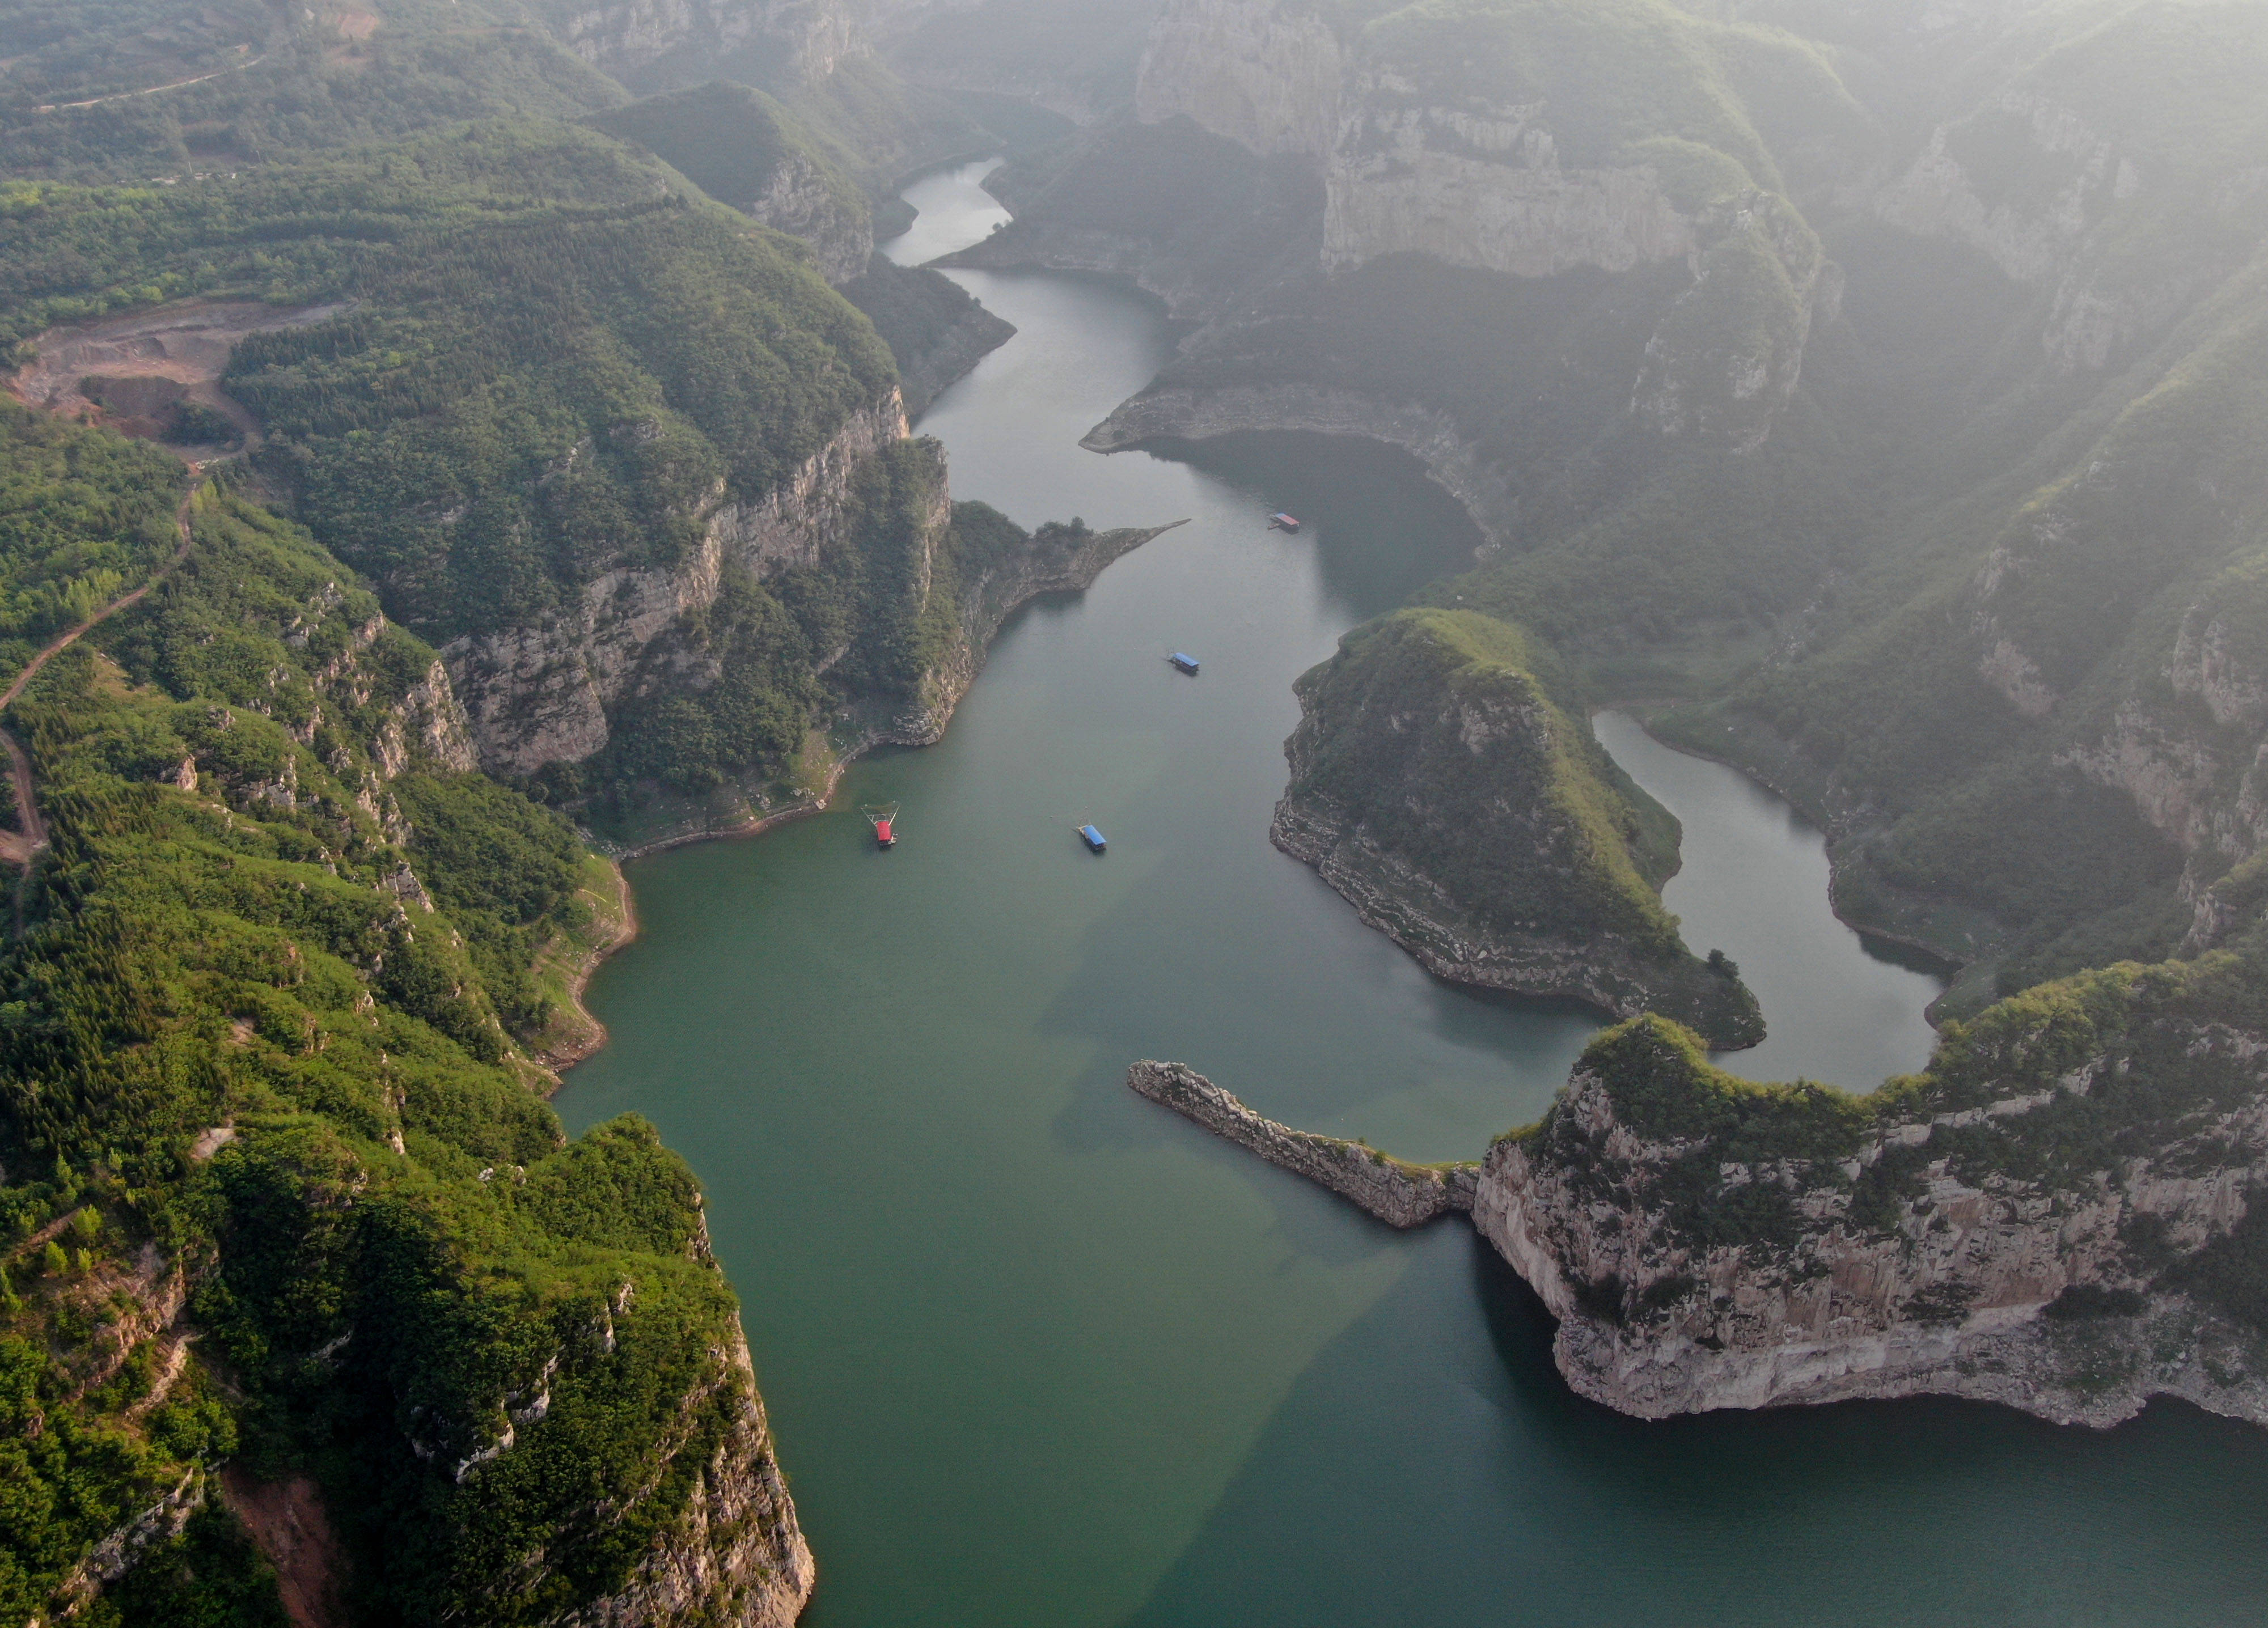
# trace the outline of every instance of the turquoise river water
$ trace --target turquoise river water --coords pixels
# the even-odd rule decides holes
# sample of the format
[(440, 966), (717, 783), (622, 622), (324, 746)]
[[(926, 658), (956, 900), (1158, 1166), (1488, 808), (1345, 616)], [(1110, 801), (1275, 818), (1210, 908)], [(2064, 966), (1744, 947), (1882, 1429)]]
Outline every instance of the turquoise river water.
[[(1289, 685), (1349, 627), (1469, 560), (1476, 539), (1457, 509), (1404, 462), (1350, 444), (1254, 436), (1188, 462), (1080, 452), (1077, 438), (1157, 370), (1172, 341), (1153, 308), (1120, 288), (1063, 275), (953, 274), (1020, 334), (937, 401), (919, 428), (947, 447), (955, 489), (1029, 524), (1078, 513), (1099, 527), (1190, 517), (1073, 597), (1036, 605), (1011, 623), (941, 745), (856, 765), (828, 812), (762, 837), (683, 848), (630, 866), (644, 935), (601, 971), (589, 998), (613, 1036), (558, 1098), (571, 1127), (636, 1109), (698, 1170), (821, 1576), (813, 1628), (1431, 1624), (2216, 1624), (2268, 1621), (2268, 1436), (2168, 1404), (2108, 1434), (2056, 1428), (2000, 1409), (1927, 1401), (1638, 1423), (1574, 1398), (1550, 1364), (1550, 1318), (1508, 1269), (1460, 1222), (1402, 1236), (1130, 1094), (1122, 1075), (1136, 1057), (1184, 1060), (1275, 1118), (1428, 1159), (1477, 1155), (1492, 1133), (1539, 1115), (1597, 1021), (1584, 1013), (1481, 999), (1432, 981), (1264, 836), (1297, 708)], [(1724, 768), (1667, 751), (1611, 714), (1598, 722), (1608, 749), (1686, 822), (1685, 869), (1667, 892), (1695, 946), (1726, 948), (1757, 989), (1773, 1036), (1727, 1064), (1762, 1078), (1806, 1074), (1864, 1089), (1926, 1058), (1932, 979), (1874, 958), (1827, 911), (1823, 847), (1783, 805)], [(981, 236), (1000, 216), (971, 166), (916, 184), (918, 224), (891, 252), (917, 261)], [(876, 854), (857, 805), (901, 800), (901, 847)], [(1278, 507), (1311, 521), (1297, 537), (1263, 529)], [(1091, 819), (1111, 839), (1099, 859), (1071, 832)], [(1161, 659), (1179, 648), (1204, 663), (1192, 681)]]

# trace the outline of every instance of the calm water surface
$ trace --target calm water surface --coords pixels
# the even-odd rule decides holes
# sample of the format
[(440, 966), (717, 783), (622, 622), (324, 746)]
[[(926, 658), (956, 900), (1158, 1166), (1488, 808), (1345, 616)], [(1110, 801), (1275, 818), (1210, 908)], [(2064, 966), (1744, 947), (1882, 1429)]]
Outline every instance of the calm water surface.
[[(1429, 980), (1264, 836), (1296, 708), (1288, 686), (1351, 626), (1466, 560), (1476, 539), (1455, 508), (1398, 461), (1338, 445), (1258, 438), (1209, 458), (1212, 469), (1078, 451), (1078, 436), (1152, 374), (1169, 346), (1155, 313), (1124, 292), (1066, 277), (954, 274), (1021, 333), (939, 401), (921, 425), (950, 451), (955, 489), (1030, 524), (1077, 512), (1098, 526), (1191, 517), (1074, 598), (1038, 605), (1011, 625), (941, 746), (858, 765), (831, 812), (764, 837), (676, 851), (631, 868), (645, 934), (593, 986), (613, 1045), (574, 1074), (559, 1105), (575, 1126), (636, 1108), (699, 1170), (821, 1573), (814, 1628), (946, 1624), (2217, 1624), (2264, 1620), (2268, 1456), (2257, 1434), (2169, 1407), (2108, 1437), (2061, 1431), (1995, 1410), (1928, 1403), (1638, 1424), (1575, 1400), (1549, 1367), (1550, 1319), (1494, 1255), (1454, 1224), (1402, 1236), (1130, 1095), (1121, 1081), (1134, 1057), (1182, 1058), (1278, 1118), (1429, 1158), (1475, 1155), (1494, 1132), (1538, 1115), (1594, 1024), (1585, 1016), (1476, 1000)], [(1873, 962), (1829, 916), (1809, 839), (1774, 802), (1614, 729), (1609, 748), (1687, 820), (1687, 869), (1669, 895), (1692, 940), (1740, 958), (1764, 1001), (1781, 1069), (1867, 1084), (1926, 1055), (1927, 981)], [(915, 186), (923, 257), (982, 233), (998, 215), (965, 169)], [(901, 847), (875, 854), (855, 806), (902, 800)], [(1296, 539), (1263, 529), (1278, 506), (1314, 522)], [(1097, 860), (1071, 834), (1089, 819), (1111, 838)], [(1195, 681), (1164, 664), (1174, 648), (1203, 658)], [(1719, 854), (1719, 825), (1742, 832), (1749, 858)]]

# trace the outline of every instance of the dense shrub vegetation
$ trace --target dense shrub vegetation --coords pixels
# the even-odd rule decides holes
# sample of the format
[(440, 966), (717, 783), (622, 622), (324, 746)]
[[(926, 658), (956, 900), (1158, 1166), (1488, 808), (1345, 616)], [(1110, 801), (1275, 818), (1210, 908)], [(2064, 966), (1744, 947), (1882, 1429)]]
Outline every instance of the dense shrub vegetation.
[[(732, 1295), (696, 1250), (699, 1199), (688, 1170), (641, 1123), (623, 1120), (566, 1146), (511, 1030), (541, 1019), (527, 974), (537, 948), (563, 925), (582, 850), (556, 818), (496, 785), (420, 759), (433, 652), (379, 617), (376, 598), (294, 527), (210, 488), (192, 505), (195, 548), (155, 592), (48, 664), (10, 718), (32, 751), (54, 847), (18, 898), (19, 925), (0, 960), (0, 1216), (8, 1283), (0, 1313), (0, 1453), (9, 1492), (0, 1534), (0, 1615), (31, 1617), (92, 1544), (222, 1457), (319, 1476), (357, 1564), (357, 1601), (372, 1621), (523, 1620), (614, 1588), (683, 1503), (697, 1459), (670, 1454), (684, 1421), (697, 1449), (733, 1417)], [(180, 466), (98, 432), (10, 414), (0, 418), (0, 455), (22, 510), (60, 528), (45, 581), (85, 582), (101, 559), (149, 563), (137, 537), (179, 501)], [(96, 1604), (91, 1621), (145, 1623), (278, 1620), (270, 1582), (225, 1520), (202, 1514)], [(205, 1342), (174, 1358), (164, 1305), (184, 1285)], [(455, 1474), (503, 1432), (507, 1405), (522, 1409), (512, 1451)]]

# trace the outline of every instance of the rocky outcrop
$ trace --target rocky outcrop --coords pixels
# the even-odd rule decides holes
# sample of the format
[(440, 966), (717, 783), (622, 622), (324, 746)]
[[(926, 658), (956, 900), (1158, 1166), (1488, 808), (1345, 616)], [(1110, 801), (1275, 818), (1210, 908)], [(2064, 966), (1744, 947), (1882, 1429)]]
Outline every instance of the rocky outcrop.
[(1473, 1206), (1478, 1166), (1469, 1163), (1433, 1166), (1411, 1165), (1357, 1142), (1292, 1130), (1254, 1112), (1236, 1097), (1182, 1064), (1144, 1060), (1131, 1065), (1127, 1076), (1128, 1087), (1274, 1164), (1317, 1182), (1389, 1225), (1406, 1229), (1450, 1213), (1469, 1213)]
[(1127, 400), (1081, 439), (1086, 449), (1108, 454), (1176, 440), (1195, 441), (1254, 429), (1364, 437), (1403, 448), (1419, 458), (1432, 479), (1459, 501), (1493, 543), (1505, 543), (1516, 534), (1517, 499), (1502, 473), (1486, 460), (1451, 414), (1418, 402), (1395, 402), (1354, 392), (1295, 381), (1199, 386), (1161, 383)]
[(1572, 998), (1621, 1017), (1657, 1010), (1693, 1024), (1721, 1047), (1754, 1045), (1764, 1034), (1757, 1003), (1721, 955), (1705, 964), (1684, 946), (1634, 847), (1641, 816), (1609, 778), (1605, 758), (1586, 729), (1560, 710), (1527, 665), (1528, 649), (1515, 628), (1469, 612), (1411, 609), (1351, 633), (1336, 656), (1297, 681), (1302, 720), (1285, 745), (1291, 778), (1269, 832), (1278, 848), (1311, 866), (1373, 926), (1445, 980), (1535, 997)]
[(1123, 528), (1101, 532), (1055, 524), (1042, 525), (1012, 561), (992, 565), (965, 578), (961, 584), (961, 636), (942, 662), (924, 678), (919, 709), (903, 717), (891, 734), (874, 744), (929, 745), (941, 739), (952, 715), (981, 670), (994, 637), (1011, 613), (1033, 600), (1049, 594), (1084, 591), (1114, 561), (1166, 532), (1189, 522), (1181, 519), (1156, 528)]
[(1672, 202), (1653, 165), (1564, 169), (1541, 106), (1497, 108), (1409, 105), (1397, 97), (1368, 100), (1382, 88), (1373, 73), (1355, 88), (1356, 106), (1328, 165), (1324, 260), (1331, 268), (1344, 268), (1395, 253), (1425, 253), (1446, 261), (1528, 277), (1550, 276), (1582, 266), (1621, 273), (1646, 262), (1683, 258), (1696, 247), (1696, 223)]
[(63, 1608), (59, 1615), (68, 1619), (93, 1602), (105, 1585), (122, 1579), (149, 1551), (179, 1536), (189, 1520), (206, 1503), (206, 1478), (202, 1469), (193, 1468), (157, 1502), (99, 1540), (54, 1594)]
[[(1962, 115), (1939, 126), (1904, 172), (1873, 196), (1876, 216), (1910, 231), (1953, 238), (1978, 251), (2013, 280), (2053, 290), (2038, 340), (2051, 369), (2061, 374), (2100, 370), (2146, 337), (2161, 331), (2209, 285), (2232, 268), (2210, 253), (2165, 259), (2133, 252), (2168, 227), (2139, 224), (2167, 192), (2194, 182), (2172, 173), (2161, 143), (2155, 165), (2135, 161), (2136, 142), (2120, 139), (2112, 126), (2134, 121), (2132, 108), (2080, 109), (2029, 82), (2005, 86)], [(2216, 199), (2217, 212), (2240, 213), (2237, 199)]]
[(1014, 326), (983, 306), (948, 278), (929, 268), (898, 266), (880, 254), (871, 256), (863, 274), (842, 286), (843, 295), (868, 316), (891, 348), (900, 375), (902, 400), (909, 420), (917, 420), (940, 392), (964, 376), (984, 357), (1016, 334)]
[[(2268, 1166), (2268, 1047), (2258, 1037), (2213, 1023), (2179, 1021), (2080, 1057), (2060, 1076), (2002, 1097), (1897, 1101), (1875, 1116), (1861, 1104), (1807, 1104), (1783, 1087), (1750, 1118), (1682, 1114), (1702, 1093), (1690, 1052), (1668, 1064), (1671, 1083), (1642, 1076), (1683, 1047), (1666, 1033), (1622, 1034), (1594, 1047), (1540, 1128), (1498, 1143), (1483, 1163), (1475, 1222), (1562, 1319), (1554, 1354), (1580, 1393), (1642, 1418), (1727, 1408), (1940, 1393), (2005, 1403), (2058, 1421), (2106, 1425), (2131, 1417), (2154, 1395), (2178, 1396), (2210, 1411), (2268, 1424), (2268, 1382), (2254, 1370), (2257, 1336), (2214, 1302), (2213, 1258), (2241, 1229)], [(2112, 1104), (2172, 1088), (2190, 1112), (2142, 1118), (2108, 1160), (2068, 1157), (2072, 1130)], [(1755, 1126), (1767, 1113), (1808, 1133), (1775, 1138)]]
[(612, 1595), (549, 1619), (549, 1628), (658, 1628), (695, 1621), (733, 1624), (738, 1628), (788, 1628), (801, 1613), (815, 1581), (815, 1566), (783, 1475), (755, 1379), (747, 1343), (735, 1324), (730, 1349), (720, 1353), (713, 1394), (688, 1398), (687, 1410), (721, 1404), (728, 1410), (730, 1426), (700, 1467), (691, 1494), (670, 1527), (656, 1538), (626, 1584)]
[(681, 82), (698, 77), (709, 63), (751, 49), (779, 65), (788, 78), (807, 84), (828, 78), (843, 62), (870, 53), (869, 14), (920, 9), (900, 0), (601, 0), (595, 4), (556, 0), (548, 8), (562, 42), (585, 62), (625, 82), (637, 84), (659, 66), (677, 66)]
[(829, 441), (757, 502), (734, 502), (718, 487), (702, 518), (702, 537), (687, 559), (670, 569), (617, 568), (584, 584), (578, 604), (541, 623), (461, 637), (442, 651), (482, 766), (493, 771), (524, 774), (552, 761), (580, 761), (608, 741), (608, 708), (622, 697), (650, 652), (681, 620), (714, 604), (728, 560), (761, 579), (791, 566), (813, 564), (848, 523), (852, 483), (861, 465), (908, 433), (901, 400), (894, 389), (880, 403), (852, 415)]
[(799, 152), (785, 153), (760, 193), (735, 203), (760, 223), (804, 241), (812, 249), (820, 270), (829, 284), (839, 287), (865, 273), (873, 252), (873, 215), (870, 209), (850, 207), (816, 164)]
[(1297, 153), (1321, 158), (1337, 141), (1344, 65), (1339, 42), (1329, 24), (1314, 12), (1269, 0), (1170, 0), (1158, 18), (1138, 72), (1136, 105), (1138, 118), (1149, 124), (1181, 115), (1257, 153)]
[[(1721, 1409), (1941, 1394), (2005, 1404), (2060, 1423), (2115, 1425), (2164, 1395), (2231, 1417), (2268, 1425), (2258, 1263), (2268, 1232), (2268, 1034), (2207, 1014), (2256, 972), (2226, 955), (2215, 962), (2154, 970), (2126, 991), (2101, 973), (1995, 1010), (1940, 1052), (1929, 1074), (1861, 1099), (1815, 1086), (1752, 1086), (1710, 1067), (1692, 1035), (1653, 1017), (1622, 1025), (1594, 1040), (1543, 1121), (1491, 1147), (1471, 1193), (1473, 1222), (1559, 1318), (1554, 1359), (1575, 1390), (1645, 1419)], [(1178, 1066), (1138, 1063), (1129, 1083), (1370, 1209), (1400, 1201), (1376, 1154), (1274, 1126)]]
[(1675, 970), (1650, 970), (1609, 935), (1512, 932), (1477, 920), (1470, 908), (1403, 856), (1380, 844), (1326, 802), (1289, 795), (1277, 805), (1269, 839), (1281, 852), (1310, 866), (1351, 906), (1364, 924), (1384, 934), (1434, 976), (1449, 982), (1535, 998), (1571, 999), (1618, 1017), (1660, 1008), (1697, 1017), (1714, 1004), (1733, 1007), (1715, 1026), (1728, 1045), (1753, 1045), (1762, 1038), (1762, 1023), (1699, 979), (1726, 982), (1712, 973), (1681, 978)]

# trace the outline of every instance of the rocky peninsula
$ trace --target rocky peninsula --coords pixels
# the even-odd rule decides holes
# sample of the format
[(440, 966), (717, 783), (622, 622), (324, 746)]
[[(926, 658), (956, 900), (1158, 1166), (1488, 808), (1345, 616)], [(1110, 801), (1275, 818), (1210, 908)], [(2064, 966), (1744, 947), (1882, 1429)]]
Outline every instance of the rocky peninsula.
[(1749, 1046), (1764, 1038), (1764, 1019), (1734, 964), (1719, 954), (1705, 963), (1683, 944), (1657, 890), (1675, 867), (1675, 821), (1619, 771), (1535, 674), (1545, 656), (1511, 626), (1468, 612), (1405, 610), (1348, 634), (1336, 656), (1299, 679), (1302, 722), (1285, 745), (1292, 776), (1270, 831), (1276, 847), (1314, 868), (1363, 917), (1444, 979), (1527, 995), (1571, 997), (1619, 1017), (1657, 1009), (1694, 1025), (1719, 1047)]
[[(2232, 1418), (2268, 1425), (2268, 1378), (2258, 1355), (2268, 1312), (2257, 1287), (2268, 1215), (2254, 1197), (2268, 1179), (2268, 1016), (2258, 1001), (2264, 952), (2258, 941), (2185, 963), (2108, 969), (2033, 990), (1948, 1031), (1929, 1068), (1861, 1097), (1812, 1083), (1753, 1085), (1712, 1067), (1691, 1030), (1650, 1015), (1605, 1030), (1589, 1045), (1543, 1120), (1498, 1140), (1484, 1157), (1469, 1201), (1474, 1224), (1557, 1316), (1556, 1365), (1580, 1394), (1634, 1416), (1937, 1394), (2001, 1403), (2059, 1423), (2111, 1426), (2165, 1395)], [(1405, 1226), (1464, 1206), (1447, 1198), (1427, 1207), (1398, 1161), (1274, 1125), (1180, 1066), (1141, 1063), (1128, 1082), (1219, 1133)]]

